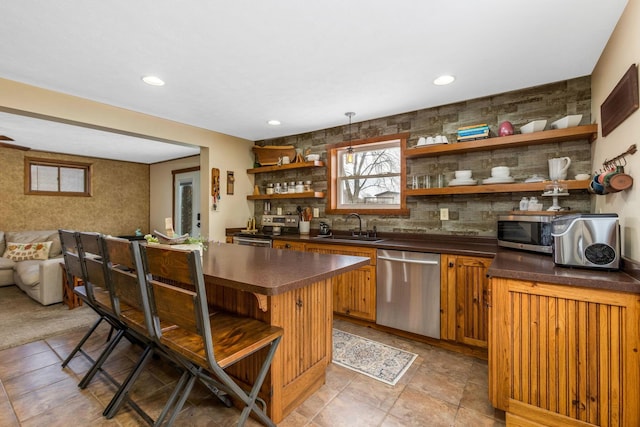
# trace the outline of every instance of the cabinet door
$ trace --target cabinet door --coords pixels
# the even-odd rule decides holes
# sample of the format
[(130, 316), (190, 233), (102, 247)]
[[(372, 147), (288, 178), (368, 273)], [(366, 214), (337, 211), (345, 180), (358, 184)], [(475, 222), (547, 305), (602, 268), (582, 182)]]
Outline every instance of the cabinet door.
[(640, 382), (639, 329), (639, 303), (637, 295), (618, 292), (498, 278), (493, 278), (491, 283), (492, 299), (491, 351), (489, 355), (490, 395), (493, 405), (507, 411), (507, 421), (527, 420), (546, 425), (630, 425), (640, 425), (640, 415), (638, 386)]
[(488, 313), (485, 301), (489, 285), (489, 280), (487, 276), (487, 271), (491, 262), (491, 258), (486, 258), (466, 256), (443, 255), (443, 264), (447, 267), (442, 271), (441, 280), (441, 335), (443, 339), (454, 340), (461, 343), (486, 348), (488, 339)]
[(366, 248), (336, 245), (306, 244), (306, 250), (310, 252), (362, 256), (370, 257), (372, 265), (362, 267), (335, 277), (333, 281), (333, 309), (336, 313), (371, 321), (375, 321), (376, 311), (376, 269), (375, 264), (376, 250), (372, 248)]
[(273, 248), (282, 249), (302, 251), (306, 250), (305, 249), (305, 243), (301, 242), (286, 241), (278, 240), (273, 240), (272, 242), (272, 246)]

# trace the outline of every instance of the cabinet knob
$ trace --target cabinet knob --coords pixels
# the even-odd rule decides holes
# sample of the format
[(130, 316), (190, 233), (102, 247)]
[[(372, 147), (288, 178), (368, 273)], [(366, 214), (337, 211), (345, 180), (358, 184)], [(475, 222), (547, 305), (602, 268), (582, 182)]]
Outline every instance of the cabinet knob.
[(453, 262), (449, 262), (448, 266), (450, 267), (448, 268), (453, 268), (455, 264)]
[(283, 246), (288, 249), (292, 247), (291, 246), (289, 243), (287, 243)]

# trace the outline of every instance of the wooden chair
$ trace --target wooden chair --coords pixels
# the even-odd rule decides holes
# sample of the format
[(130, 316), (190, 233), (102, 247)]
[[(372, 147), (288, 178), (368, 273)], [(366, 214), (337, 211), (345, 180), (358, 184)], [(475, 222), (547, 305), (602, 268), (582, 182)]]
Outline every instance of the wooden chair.
[[(117, 381), (101, 368), (104, 363), (113, 351), (122, 338), (127, 337), (133, 342), (139, 342), (138, 338), (132, 335), (125, 324), (120, 321), (115, 311), (115, 302), (110, 287), (107, 274), (106, 257), (106, 252), (101, 241), (101, 235), (97, 233), (79, 232), (76, 236), (80, 253), (80, 258), (84, 273), (84, 281), (94, 303), (107, 321), (113, 325), (108, 340), (108, 344), (79, 383), (79, 388), (85, 388), (100, 370), (113, 384), (118, 385)], [(110, 338), (114, 328), (117, 332), (114, 338)]]
[[(112, 316), (98, 304), (94, 294), (94, 288), (89, 278), (83, 262), (83, 252), (78, 233), (74, 231), (60, 229), (59, 233), (67, 277), (67, 283), (74, 283), (73, 278), (76, 277), (83, 279), (84, 284), (69, 290), (79, 297), (84, 303), (95, 311), (99, 316), (95, 323), (92, 325), (72, 351), (62, 363), (62, 368), (66, 367), (76, 354), (80, 353), (91, 362), (92, 368), (96, 365), (98, 361), (93, 359), (90, 355), (83, 350), (84, 345), (100, 324), (104, 321), (110, 323), (111, 327), (119, 331), (123, 329), (121, 324)], [(111, 332), (107, 340), (112, 344)]]
[[(264, 401), (257, 397), (283, 333), (282, 329), (254, 319), (220, 311), (209, 312), (199, 252), (170, 249), (153, 245), (143, 245), (141, 249), (146, 281), (149, 291), (152, 313), (158, 320), (178, 325), (170, 330), (156, 332), (161, 344), (181, 358), (192, 376), (167, 424), (172, 424), (187, 398), (197, 377), (212, 387), (222, 389), (245, 404), (237, 425), (243, 426), (252, 410), (260, 421), (269, 426), (275, 426), (264, 410)], [(224, 369), (264, 348), (268, 348), (260, 370), (250, 391), (246, 392)], [(187, 289), (166, 283), (184, 284)], [(257, 407), (257, 401), (261, 401), (263, 409)]]
[[(156, 328), (153, 323), (147, 290), (142, 267), (139, 246), (137, 242), (131, 242), (125, 239), (109, 237), (102, 237), (102, 243), (108, 256), (107, 270), (114, 302), (115, 311), (118, 319), (140, 336), (144, 344), (144, 349), (137, 362), (105, 409), (103, 415), (109, 419), (116, 415), (121, 406), (126, 402), (136, 410), (149, 424), (158, 425), (162, 424), (167, 414), (174, 406), (189, 377), (188, 371), (184, 370), (182, 376), (161, 413), (155, 421), (141, 408), (128, 397), (130, 390), (152, 356), (156, 353), (178, 363), (157, 346)], [(175, 326), (164, 324), (158, 324), (158, 330), (163, 331)]]

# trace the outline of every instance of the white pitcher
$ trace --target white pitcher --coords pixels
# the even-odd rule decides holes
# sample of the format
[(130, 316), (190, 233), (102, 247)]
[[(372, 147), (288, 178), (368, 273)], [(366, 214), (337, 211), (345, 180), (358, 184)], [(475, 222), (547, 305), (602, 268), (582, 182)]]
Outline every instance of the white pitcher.
[(553, 158), (548, 160), (549, 170), (549, 176), (551, 180), (562, 180), (566, 179), (567, 175), (567, 171), (571, 163), (570, 157), (562, 157), (560, 158)]

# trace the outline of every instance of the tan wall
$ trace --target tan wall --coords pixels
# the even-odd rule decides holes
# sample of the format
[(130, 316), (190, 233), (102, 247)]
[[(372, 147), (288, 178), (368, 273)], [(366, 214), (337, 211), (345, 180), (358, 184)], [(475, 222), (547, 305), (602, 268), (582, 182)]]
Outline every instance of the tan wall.
[[(162, 141), (190, 144), (201, 147), (200, 165), (203, 172), (201, 183), (201, 204), (208, 207), (209, 214), (202, 217), (203, 235), (215, 240), (224, 240), (225, 227), (238, 227), (246, 224), (246, 219), (253, 210), (253, 202), (246, 201), (246, 195), (251, 193), (253, 186), (253, 176), (246, 175), (246, 169), (253, 167), (253, 158), (250, 148), (254, 143), (248, 140), (116, 107), (109, 105), (0, 78), (0, 110), (12, 113), (21, 114), (120, 133), (156, 139)], [(212, 212), (210, 208), (211, 167), (218, 167), (226, 178), (226, 170), (234, 170), (236, 174), (236, 194), (222, 200), (218, 211)], [(222, 178), (221, 184), (225, 189), (226, 179)], [(171, 198), (171, 188), (164, 197)], [(149, 199), (145, 203), (148, 210)]]
[[(23, 151), (5, 148), (0, 148), (0, 157), (3, 171), (0, 175), (0, 230), (10, 231), (53, 229), (64, 228), (99, 232), (116, 235), (133, 235), (136, 228), (148, 229), (149, 219), (149, 165), (33, 151)], [(44, 196), (24, 194), (24, 156), (51, 159), (59, 159), (92, 163), (92, 197)]]
[[(630, 0), (592, 74), (592, 116), (595, 122), (602, 123), (600, 115), (600, 106), (624, 74), (633, 63), (640, 64), (640, 0)], [(616, 212), (620, 217), (623, 245), (622, 251), (623, 255), (640, 262), (640, 194), (640, 152), (628, 157), (625, 172), (633, 176), (635, 182), (631, 189), (618, 193), (601, 196), (594, 196), (594, 212)], [(612, 132), (605, 137), (600, 133), (599, 138), (592, 145), (594, 169), (600, 168), (604, 160), (610, 159), (623, 152), (632, 144), (640, 145), (638, 137), (640, 133), (640, 111), (636, 111)]]
[(172, 205), (173, 199), (173, 176), (172, 171), (196, 167), (200, 166), (200, 156), (194, 156), (192, 157), (159, 163), (150, 166), (150, 225), (148, 232), (155, 230), (164, 231), (164, 219), (168, 217), (172, 217), (173, 209)]

